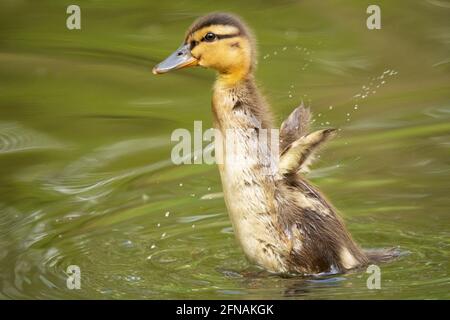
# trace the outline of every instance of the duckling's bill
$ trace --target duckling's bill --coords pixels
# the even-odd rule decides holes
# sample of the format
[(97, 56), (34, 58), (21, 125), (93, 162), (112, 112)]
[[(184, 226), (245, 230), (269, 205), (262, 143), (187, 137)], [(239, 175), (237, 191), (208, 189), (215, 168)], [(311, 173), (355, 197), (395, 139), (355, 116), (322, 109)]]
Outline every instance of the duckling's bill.
[(154, 67), (152, 71), (154, 75), (155, 74), (160, 74), (169, 72), (169, 71), (197, 65), (198, 60), (191, 55), (190, 49), (188, 44), (183, 44), (173, 53), (167, 58)]

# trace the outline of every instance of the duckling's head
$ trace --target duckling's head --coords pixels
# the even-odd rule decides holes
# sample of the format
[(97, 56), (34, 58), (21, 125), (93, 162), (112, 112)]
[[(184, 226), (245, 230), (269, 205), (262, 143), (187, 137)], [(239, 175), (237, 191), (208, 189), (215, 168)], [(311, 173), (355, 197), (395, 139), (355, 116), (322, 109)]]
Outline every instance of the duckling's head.
[(250, 30), (241, 19), (234, 15), (227, 13), (212, 13), (198, 19), (191, 25), (186, 34), (184, 42), (173, 54), (153, 68), (153, 73), (158, 74), (165, 73), (172, 70), (193, 66), (200, 66), (215, 69), (222, 76), (227, 78), (237, 80), (243, 78), (251, 72), (255, 63), (255, 47), (253, 37)]

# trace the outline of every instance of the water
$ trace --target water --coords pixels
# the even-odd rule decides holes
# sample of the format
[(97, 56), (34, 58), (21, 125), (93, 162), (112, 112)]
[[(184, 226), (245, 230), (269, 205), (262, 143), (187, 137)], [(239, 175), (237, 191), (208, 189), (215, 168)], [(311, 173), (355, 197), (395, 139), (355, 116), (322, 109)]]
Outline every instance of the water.
[[(188, 1), (182, 3), (141, 1), (77, 1), (82, 9), (82, 31), (68, 31), (65, 27), (67, 1), (7, 1), (0, 3), (0, 298), (228, 298), (232, 299), (265, 298), (404, 298), (450, 298), (449, 255), (449, 158), (450, 138), (449, 36), (448, 3), (440, 1), (382, 1), (382, 30), (370, 31), (365, 28), (366, 9), (361, 1), (333, 2), (248, 2), (244, 3)], [(217, 167), (206, 165), (175, 166), (170, 162), (171, 132), (178, 127), (193, 130), (193, 120), (201, 120), (205, 129), (211, 126), (210, 89), (214, 74), (204, 69), (188, 70), (158, 77), (151, 74), (151, 68), (180, 44), (186, 28), (197, 15), (216, 10), (236, 11), (247, 19), (259, 39), (259, 60), (257, 76), (280, 122), (302, 99), (315, 112), (315, 127), (339, 127), (339, 136), (323, 151), (310, 176), (341, 212), (352, 234), (364, 248), (398, 246), (409, 254), (392, 263), (382, 265), (382, 290), (367, 290), (365, 270), (345, 274), (304, 278), (269, 275), (248, 264), (235, 241), (223, 200)], [(81, 268), (81, 290), (69, 290), (66, 286), (66, 267), (74, 264)]]

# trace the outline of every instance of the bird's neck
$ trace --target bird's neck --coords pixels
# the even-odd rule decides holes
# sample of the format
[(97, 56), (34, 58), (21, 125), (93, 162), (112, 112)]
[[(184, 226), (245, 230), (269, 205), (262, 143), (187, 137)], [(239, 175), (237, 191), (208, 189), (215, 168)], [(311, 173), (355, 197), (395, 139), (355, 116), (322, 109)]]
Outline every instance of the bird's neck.
[[(272, 265), (271, 257), (262, 252), (261, 243), (268, 243), (275, 247), (280, 241), (274, 229), (275, 224), (274, 211), (275, 186), (276, 158), (272, 156), (270, 147), (265, 148), (262, 144), (263, 129), (271, 128), (271, 123), (267, 106), (256, 85), (251, 74), (236, 81), (230, 82), (230, 78), (220, 75), (214, 86), (212, 109), (215, 127), (221, 132), (220, 139), (215, 138), (215, 156), (221, 155), (217, 158), (224, 193), (224, 197), (236, 236), (240, 242), (244, 251), (251, 260), (264, 265)], [(270, 144), (271, 138), (267, 136), (266, 142)]]
[(229, 87), (236, 86), (240, 83), (249, 79), (253, 79), (253, 73), (252, 57), (251, 53), (247, 52), (248, 53), (241, 54), (239, 58), (235, 60), (233, 64), (222, 68), (217, 69), (218, 73), (217, 81), (224, 85)]
[(244, 74), (237, 73), (219, 74), (214, 85), (213, 92), (213, 111), (215, 119), (216, 127), (220, 129), (235, 128), (237, 123), (245, 123), (238, 121), (232, 121), (235, 117), (232, 110), (237, 111), (239, 109), (245, 109), (245, 113), (248, 121), (253, 122), (254, 119), (259, 123), (258, 127), (268, 129), (273, 128), (272, 121), (272, 116), (268, 105), (264, 98), (260, 93), (255, 82), (253, 75), (250, 71)]
[(236, 68), (235, 70), (227, 72), (222, 72), (218, 74), (216, 82), (221, 84), (222, 86), (227, 87), (232, 87), (237, 86), (241, 83), (249, 79), (253, 79), (253, 76), (250, 71), (246, 68)]

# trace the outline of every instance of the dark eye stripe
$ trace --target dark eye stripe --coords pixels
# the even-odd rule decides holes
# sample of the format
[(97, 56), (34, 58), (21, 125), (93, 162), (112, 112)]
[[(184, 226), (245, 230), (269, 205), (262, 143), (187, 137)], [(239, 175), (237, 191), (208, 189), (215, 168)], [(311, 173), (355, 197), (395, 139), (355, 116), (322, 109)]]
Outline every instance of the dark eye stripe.
[[(233, 34), (226, 34), (222, 35), (218, 34), (215, 34), (216, 38), (216, 39), (220, 40), (223, 39), (236, 37), (240, 35), (240, 33), (237, 33)], [(206, 41), (206, 39), (204, 38), (202, 38), (201, 41)]]
[(198, 41), (194, 41), (194, 40), (190, 42), (190, 50), (191, 50), (196, 46), (198, 45)]

